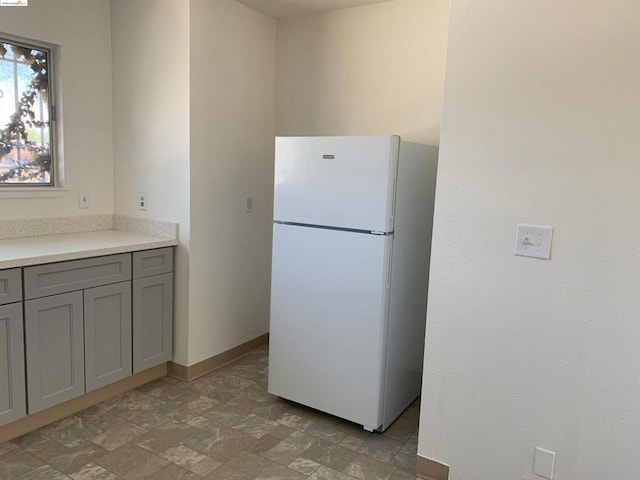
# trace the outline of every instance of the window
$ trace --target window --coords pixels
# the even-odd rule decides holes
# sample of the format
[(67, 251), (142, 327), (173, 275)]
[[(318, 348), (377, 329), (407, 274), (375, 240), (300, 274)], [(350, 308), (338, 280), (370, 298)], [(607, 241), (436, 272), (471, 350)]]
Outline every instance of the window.
[(0, 37), (0, 187), (15, 186), (54, 186), (53, 126), (51, 122), (53, 117), (51, 70), (51, 49)]

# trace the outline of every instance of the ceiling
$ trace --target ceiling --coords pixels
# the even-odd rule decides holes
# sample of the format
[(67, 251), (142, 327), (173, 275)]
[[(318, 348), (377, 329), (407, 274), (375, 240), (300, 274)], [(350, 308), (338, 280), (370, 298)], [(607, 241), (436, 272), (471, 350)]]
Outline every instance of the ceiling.
[(237, 0), (241, 3), (252, 8), (275, 18), (280, 18), (311, 14), (333, 10), (387, 2), (395, 0)]

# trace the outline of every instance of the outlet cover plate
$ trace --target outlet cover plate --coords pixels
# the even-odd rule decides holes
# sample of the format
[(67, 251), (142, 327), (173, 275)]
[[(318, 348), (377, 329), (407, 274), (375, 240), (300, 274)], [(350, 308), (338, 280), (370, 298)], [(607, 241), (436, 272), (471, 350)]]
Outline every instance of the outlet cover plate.
[(554, 472), (556, 453), (554, 452), (540, 447), (536, 447), (533, 468), (533, 473), (541, 477), (552, 480)]
[(551, 247), (553, 231), (553, 227), (522, 224), (518, 224), (517, 229), (514, 255), (523, 256), (549, 260), (550, 259)]
[(140, 210), (144, 210), (145, 211), (148, 209), (147, 192), (140, 192), (138, 200), (138, 205)]
[(252, 213), (254, 209), (254, 196), (252, 195), (248, 195), (246, 196), (245, 197), (245, 213)]
[(78, 205), (80, 209), (88, 209), (89, 207), (89, 203), (90, 199), (89, 197), (89, 193), (85, 191), (78, 193)]

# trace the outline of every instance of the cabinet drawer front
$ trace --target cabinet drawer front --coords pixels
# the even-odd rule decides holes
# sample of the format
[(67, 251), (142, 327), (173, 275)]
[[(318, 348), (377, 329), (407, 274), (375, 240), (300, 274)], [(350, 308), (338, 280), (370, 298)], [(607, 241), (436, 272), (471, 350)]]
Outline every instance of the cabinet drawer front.
[(22, 300), (22, 286), (20, 268), (14, 268), (16, 269), (2, 270), (0, 272), (0, 305), (16, 302)]
[(171, 247), (135, 252), (133, 254), (133, 278), (141, 278), (166, 273), (173, 271), (173, 252)]
[(24, 269), (25, 299), (31, 299), (89, 288), (97, 286), (131, 280), (131, 254), (120, 254), (65, 262), (28, 267)]

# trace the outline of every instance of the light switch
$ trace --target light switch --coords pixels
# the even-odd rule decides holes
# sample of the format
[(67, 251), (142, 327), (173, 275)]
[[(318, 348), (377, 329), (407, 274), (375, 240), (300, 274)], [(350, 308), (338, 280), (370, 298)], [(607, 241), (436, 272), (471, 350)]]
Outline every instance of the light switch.
[(533, 468), (533, 473), (539, 476), (552, 480), (554, 472), (556, 453), (537, 446), (535, 453)]
[(545, 259), (550, 259), (551, 245), (552, 241), (553, 227), (547, 226), (538, 226), (534, 225), (518, 224), (517, 227), (515, 249), (514, 255)]

